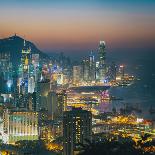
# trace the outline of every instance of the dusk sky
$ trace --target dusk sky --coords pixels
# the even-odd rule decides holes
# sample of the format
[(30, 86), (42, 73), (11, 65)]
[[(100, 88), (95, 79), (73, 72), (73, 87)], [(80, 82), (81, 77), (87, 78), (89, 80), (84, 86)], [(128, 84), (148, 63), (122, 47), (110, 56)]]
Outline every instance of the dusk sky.
[(95, 50), (97, 48), (99, 40), (103, 40), (107, 43), (107, 48), (111, 51), (115, 50), (146, 49), (155, 49), (155, 0), (85, 0), (71, 0), (73, 1), (65, 0), (0, 0), (0, 38), (4, 38), (12, 35), (16, 33), (20, 36), (24, 37), (29, 40), (35, 43), (42, 51), (49, 52), (65, 52), (69, 54), (73, 52), (77, 54), (77, 52), (81, 53), (90, 51), (91, 49)]

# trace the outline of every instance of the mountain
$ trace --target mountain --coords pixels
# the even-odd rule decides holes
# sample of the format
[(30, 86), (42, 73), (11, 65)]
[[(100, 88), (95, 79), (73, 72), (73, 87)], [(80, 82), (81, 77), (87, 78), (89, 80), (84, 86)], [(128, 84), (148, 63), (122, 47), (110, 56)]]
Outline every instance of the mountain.
[[(24, 39), (19, 36), (15, 35), (13, 36), (12, 36), (8, 38), (0, 39), (0, 53), (10, 53), (11, 60), (13, 64), (13, 66), (15, 66), (19, 64), (21, 59), (21, 52), (24, 47)], [(48, 59), (48, 56), (37, 48), (32, 42), (28, 41), (25, 40), (26, 46), (31, 48), (31, 53), (34, 54), (39, 54), (40, 59)]]

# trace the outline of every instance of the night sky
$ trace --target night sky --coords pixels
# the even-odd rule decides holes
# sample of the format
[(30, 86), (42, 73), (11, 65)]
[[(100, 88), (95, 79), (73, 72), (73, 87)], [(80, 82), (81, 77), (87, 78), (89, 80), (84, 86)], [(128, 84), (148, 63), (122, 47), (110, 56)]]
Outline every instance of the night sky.
[(46, 52), (64, 52), (67, 54), (83, 55), (92, 49), (93, 51), (97, 48), (99, 40), (104, 40), (106, 43), (109, 51), (150, 51), (152, 52), (155, 48), (155, 0), (85, 0), (71, 0), (73, 1), (65, 0), (0, 0), (0, 38), (4, 38), (12, 35), (15, 33), (33, 42), (42, 50)]

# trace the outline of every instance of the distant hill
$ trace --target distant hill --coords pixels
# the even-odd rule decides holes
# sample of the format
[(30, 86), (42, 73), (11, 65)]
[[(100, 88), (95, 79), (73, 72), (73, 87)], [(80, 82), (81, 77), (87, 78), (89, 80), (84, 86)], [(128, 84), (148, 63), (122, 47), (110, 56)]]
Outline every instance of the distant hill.
[[(15, 35), (13, 36), (12, 36), (8, 38), (0, 39), (0, 53), (4, 52), (6, 53), (10, 53), (12, 62), (14, 66), (18, 65), (20, 62), (21, 56), (21, 52), (24, 46), (24, 40), (24, 39), (19, 36)], [(43, 59), (48, 58), (48, 56), (37, 48), (33, 43), (29, 41), (25, 41), (26, 42), (26, 46), (31, 48), (31, 52), (35, 54), (39, 54), (40, 58)]]

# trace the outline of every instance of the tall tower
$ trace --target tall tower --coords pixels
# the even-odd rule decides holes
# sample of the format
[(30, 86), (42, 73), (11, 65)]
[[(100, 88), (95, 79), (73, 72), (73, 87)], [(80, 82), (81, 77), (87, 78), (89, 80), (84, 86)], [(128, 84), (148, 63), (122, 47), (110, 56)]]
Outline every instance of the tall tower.
[(0, 54), (0, 75), (1, 81), (0, 83), (2, 83), (0, 86), (2, 88), (0, 88), (3, 93), (10, 93), (12, 91), (13, 83), (12, 67), (12, 65), (10, 57), (10, 53), (2, 52)]
[(58, 116), (62, 117), (63, 115), (63, 111), (66, 111), (67, 105), (67, 94), (65, 90), (62, 91), (57, 93), (57, 97), (58, 111)]
[(22, 68), (22, 78), (21, 76), (22, 80), (22, 87), (23, 85), (22, 89), (21, 89), (23, 94), (28, 93), (28, 83), (29, 73), (30, 57), (31, 49), (26, 46), (26, 42), (24, 39), (24, 48), (22, 50), (21, 64)]
[(30, 57), (31, 49), (26, 47), (26, 42), (24, 39), (24, 48), (22, 50), (22, 56), (21, 60), (23, 71), (23, 73), (29, 72), (28, 71), (29, 67), (28, 69), (29, 65), (29, 61)]
[(30, 48), (26, 46), (26, 42), (24, 39), (24, 46), (21, 52), (21, 63), (19, 67), (19, 77), (17, 85), (18, 85), (18, 95), (16, 95), (17, 97), (18, 103), (17, 103), (20, 108), (27, 108), (28, 106), (28, 90), (29, 74), (30, 58), (31, 50)]
[(105, 78), (106, 74), (106, 68), (107, 70), (105, 61), (106, 59), (105, 44), (105, 42), (104, 41), (100, 41), (99, 46), (98, 52), (99, 62), (99, 69), (98, 67), (99, 78), (98, 78), (100, 82), (102, 82), (103, 84), (103, 82), (106, 77)]
[(82, 71), (81, 66), (73, 66), (73, 83), (74, 85), (78, 85), (81, 81), (81, 69)]
[(83, 75), (83, 80), (84, 82), (88, 82), (89, 80), (89, 60), (88, 59), (84, 59), (82, 63), (82, 69), (83, 73), (82, 71)]
[(85, 143), (85, 139), (91, 140), (92, 130), (92, 116), (91, 112), (84, 110), (83, 110), (80, 108), (74, 108), (70, 111), (68, 111), (64, 112), (63, 121), (63, 129), (64, 147), (64, 155), (74, 155), (75, 153), (80, 151), (78, 145), (80, 143), (84, 144)]
[(47, 105), (48, 117), (52, 119), (53, 120), (55, 120), (58, 116), (57, 117), (58, 113), (58, 106), (57, 101), (58, 103), (57, 99), (57, 95), (56, 92), (49, 92), (48, 94), (47, 101)]
[(104, 41), (100, 41), (98, 51), (99, 60), (100, 66), (103, 66), (105, 63), (106, 56), (105, 47), (105, 42)]
[(92, 50), (89, 56), (89, 79), (90, 81), (94, 81), (95, 79), (95, 58), (93, 54), (93, 52)]

